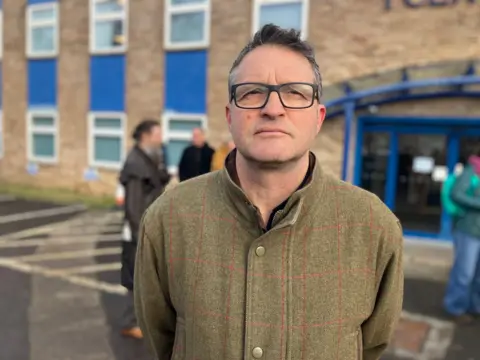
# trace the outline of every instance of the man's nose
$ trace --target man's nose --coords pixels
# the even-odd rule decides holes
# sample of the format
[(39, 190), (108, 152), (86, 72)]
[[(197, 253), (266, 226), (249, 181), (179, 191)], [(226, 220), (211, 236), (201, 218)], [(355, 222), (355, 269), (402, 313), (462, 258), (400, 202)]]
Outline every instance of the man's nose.
[(261, 111), (262, 115), (267, 116), (271, 118), (273, 118), (284, 115), (285, 113), (285, 109), (282, 104), (278, 93), (274, 92), (273, 91), (270, 95), (268, 100), (264, 107), (263, 107)]

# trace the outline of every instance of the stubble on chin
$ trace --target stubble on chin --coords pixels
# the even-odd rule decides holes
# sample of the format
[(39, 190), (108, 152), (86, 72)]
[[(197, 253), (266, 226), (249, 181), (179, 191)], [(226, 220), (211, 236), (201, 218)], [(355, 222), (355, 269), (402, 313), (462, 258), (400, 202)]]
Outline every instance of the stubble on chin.
[(252, 168), (264, 171), (276, 171), (284, 169), (289, 167), (297, 162), (302, 158), (303, 154), (298, 156), (293, 156), (289, 158), (285, 159), (281, 159), (280, 156), (276, 159), (275, 158), (267, 159), (262, 159), (261, 157), (257, 157), (253, 155), (248, 152), (243, 152), (239, 149), (237, 149), (238, 153), (242, 156), (245, 162)]

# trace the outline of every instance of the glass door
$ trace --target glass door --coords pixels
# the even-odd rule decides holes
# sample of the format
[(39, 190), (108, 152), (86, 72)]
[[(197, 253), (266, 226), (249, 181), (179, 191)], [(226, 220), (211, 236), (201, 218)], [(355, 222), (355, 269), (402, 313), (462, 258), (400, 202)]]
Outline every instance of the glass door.
[(354, 177), (355, 184), (377, 195), (396, 215), (400, 219), (405, 233), (414, 236), (423, 236), (447, 240), (451, 240), (452, 219), (443, 209), (441, 203), (441, 190), (444, 182), (450, 173), (462, 169), (471, 155), (480, 155), (480, 119), (444, 119), (440, 120), (433, 118), (388, 118), (366, 117), (359, 122), (357, 141), (356, 163)]
[(443, 134), (418, 134), (398, 133), (397, 167), (396, 174), (388, 174), (395, 176), (395, 193), (387, 195), (394, 198), (391, 203), (393, 211), (400, 220), (404, 228), (412, 232), (437, 234), (441, 232), (442, 216), (442, 208), (440, 198), (440, 194), (443, 182), (448, 173), (447, 162), (447, 136)]
[(448, 175), (452, 155), (458, 158), (458, 154), (448, 152), (451, 142), (448, 131), (439, 129), (392, 126), (366, 127), (363, 134), (361, 147), (362, 151), (360, 173), (357, 181), (359, 186), (377, 195), (395, 214), (400, 220), (405, 231), (413, 235), (428, 236), (435, 237), (444, 232), (445, 217), (443, 213), (440, 198), (442, 185)]
[(387, 177), (388, 161), (390, 154), (390, 134), (387, 132), (366, 132), (363, 134), (360, 179), (360, 186), (365, 189), (375, 194), (383, 201), (385, 201), (385, 190)]
[(458, 166), (463, 166), (467, 163), (470, 156), (475, 155), (480, 156), (480, 135), (466, 135), (464, 134), (459, 136), (459, 153)]

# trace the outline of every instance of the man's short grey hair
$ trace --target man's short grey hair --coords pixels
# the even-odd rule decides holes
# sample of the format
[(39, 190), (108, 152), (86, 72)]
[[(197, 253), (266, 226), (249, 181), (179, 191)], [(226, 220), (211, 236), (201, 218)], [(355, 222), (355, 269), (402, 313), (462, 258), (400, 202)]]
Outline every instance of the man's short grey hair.
[(229, 94), (231, 87), (234, 83), (237, 69), (245, 56), (256, 48), (265, 45), (275, 45), (282, 46), (302, 55), (308, 60), (312, 67), (314, 74), (314, 81), (318, 88), (319, 98), (321, 98), (322, 92), (322, 79), (318, 64), (317, 64), (313, 47), (308, 42), (301, 39), (300, 31), (293, 29), (285, 29), (273, 24), (266, 24), (259, 30), (255, 34), (252, 40), (243, 48), (234, 62), (230, 71), (228, 81)]

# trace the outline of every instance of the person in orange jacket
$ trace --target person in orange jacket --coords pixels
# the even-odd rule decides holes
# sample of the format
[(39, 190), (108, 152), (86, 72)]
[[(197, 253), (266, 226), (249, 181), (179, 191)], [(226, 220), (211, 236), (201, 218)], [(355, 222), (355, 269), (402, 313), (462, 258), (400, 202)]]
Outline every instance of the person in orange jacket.
[(224, 163), (227, 156), (230, 152), (232, 150), (236, 147), (233, 141), (230, 136), (224, 140), (222, 144), (215, 152), (212, 158), (211, 167), (211, 171), (214, 171), (222, 169), (224, 167)]

